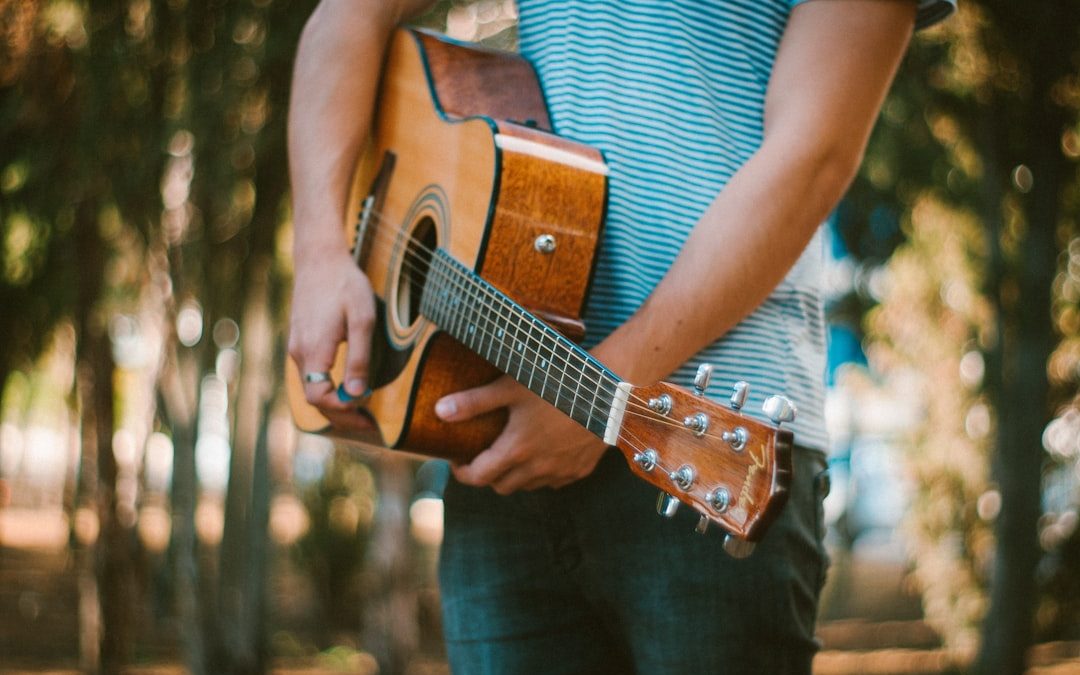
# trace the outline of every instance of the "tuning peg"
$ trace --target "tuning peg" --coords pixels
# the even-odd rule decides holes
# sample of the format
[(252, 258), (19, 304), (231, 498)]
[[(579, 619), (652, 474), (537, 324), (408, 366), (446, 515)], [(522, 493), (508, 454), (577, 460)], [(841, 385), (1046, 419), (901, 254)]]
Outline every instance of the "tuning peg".
[(669, 477), (676, 486), (683, 491), (690, 491), (696, 478), (696, 473), (693, 467), (689, 465), (682, 465), (680, 468), (669, 473)]
[(695, 532), (699, 534), (705, 534), (708, 528), (710, 520), (707, 516), (701, 515), (698, 522), (695, 527)]
[(735, 559), (742, 559), (748, 557), (754, 550), (756, 544), (736, 537), (730, 534), (726, 534), (724, 538), (723, 547), (726, 552)]
[(657, 505), (657, 513), (667, 518), (673, 517), (676, 513), (681, 503), (676, 497), (666, 492), (661, 491), (658, 498)]
[(661, 415), (666, 415), (670, 413), (672, 409), (672, 398), (667, 394), (663, 394), (658, 397), (649, 399), (648, 404), (649, 409)]
[(696, 373), (693, 384), (695, 394), (702, 396), (707, 388), (710, 380), (713, 368), (710, 364), (701, 364)]
[(745, 404), (748, 395), (750, 384), (744, 381), (740, 381), (734, 384), (729, 406), (734, 410), (739, 411)]
[(795, 404), (786, 397), (782, 396), (771, 396), (764, 401), (762, 408), (763, 412), (771, 419), (773, 423), (778, 425), (785, 422), (790, 422), (795, 419), (797, 412)]

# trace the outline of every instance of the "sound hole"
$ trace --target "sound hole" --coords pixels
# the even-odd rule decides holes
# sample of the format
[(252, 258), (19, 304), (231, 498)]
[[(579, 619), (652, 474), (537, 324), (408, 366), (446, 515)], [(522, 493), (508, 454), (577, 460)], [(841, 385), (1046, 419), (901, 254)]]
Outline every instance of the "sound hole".
[(421, 300), (431, 262), (431, 256), (437, 245), (437, 230), (434, 220), (429, 216), (423, 216), (416, 224), (411, 233), (402, 262), (401, 272), (395, 300), (397, 318), (407, 334), (412, 332), (420, 318)]

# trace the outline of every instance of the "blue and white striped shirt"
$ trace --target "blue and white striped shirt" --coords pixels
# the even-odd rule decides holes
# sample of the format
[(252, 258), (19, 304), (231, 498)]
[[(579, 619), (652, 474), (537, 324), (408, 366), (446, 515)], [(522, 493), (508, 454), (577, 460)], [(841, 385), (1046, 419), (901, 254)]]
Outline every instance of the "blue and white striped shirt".
[[(608, 211), (597, 267), (585, 318), (588, 327), (587, 346), (595, 345), (636, 311), (670, 267), (693, 226), (713, 199), (762, 142), (765, 95), (777, 49), (792, 6), (803, 0), (519, 0), (521, 53), (536, 66), (556, 133), (601, 149), (610, 167)], [(792, 427), (799, 445), (818, 449), (826, 446), (823, 385), (825, 342), (820, 276), (825, 248), (818, 235), (785, 279), (755, 312), (672, 374), (671, 381), (689, 385), (698, 364), (708, 362), (715, 368), (708, 395), (725, 399), (734, 381), (747, 380), (752, 388), (746, 411), (757, 412), (765, 396), (782, 392), (796, 403), (800, 412)], [(955, 0), (921, 0), (918, 25), (927, 25), (949, 14)]]

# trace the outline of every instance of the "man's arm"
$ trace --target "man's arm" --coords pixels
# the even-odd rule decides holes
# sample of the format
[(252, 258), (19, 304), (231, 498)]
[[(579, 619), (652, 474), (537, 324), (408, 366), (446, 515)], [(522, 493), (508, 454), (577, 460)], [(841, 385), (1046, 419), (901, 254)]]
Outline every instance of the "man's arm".
[[(915, 3), (906, 0), (815, 0), (795, 7), (781, 43), (766, 96), (764, 141), (756, 153), (732, 178), (695, 227), (671, 269), (640, 310), (595, 351), (611, 367), (624, 365), (622, 354), (636, 354), (618, 374), (647, 383), (663, 377), (726, 332), (763, 302), (794, 264), (817, 229), (843, 195), (859, 167), (872, 126), (912, 33)], [(710, 307), (710, 312), (680, 309)]]
[[(339, 342), (348, 340), (345, 388), (353, 396), (361, 394), (367, 386), (369, 336), (374, 318), (374, 303), (369, 282), (353, 261), (344, 238), (345, 213), (352, 174), (359, 153), (369, 133), (383, 54), (396, 24), (430, 6), (433, 0), (322, 0), (303, 30), (296, 58), (289, 111), (288, 142), (293, 205), (295, 274), (288, 350), (302, 373), (330, 370)], [(327, 414), (342, 414), (352, 406), (339, 400), (331, 382), (305, 384), (306, 399)]]
[[(812, 0), (793, 9), (777, 56), (767, 92), (764, 142), (750, 160), (735, 174), (695, 226), (671, 269), (637, 313), (593, 350), (602, 362), (630, 382), (648, 383), (664, 377), (731, 328), (763, 302), (797, 260), (818, 227), (843, 194), (860, 163), (871, 128), (912, 33), (916, 4), (910, 0)], [(465, 483), (493, 486), (500, 493), (569, 483), (591, 472), (603, 451), (603, 444), (504, 377), (492, 384), (444, 398), (436, 411), (447, 420), (463, 420), (495, 407), (509, 406), (510, 418), (504, 433), (469, 465), (455, 468), (457, 477)]]

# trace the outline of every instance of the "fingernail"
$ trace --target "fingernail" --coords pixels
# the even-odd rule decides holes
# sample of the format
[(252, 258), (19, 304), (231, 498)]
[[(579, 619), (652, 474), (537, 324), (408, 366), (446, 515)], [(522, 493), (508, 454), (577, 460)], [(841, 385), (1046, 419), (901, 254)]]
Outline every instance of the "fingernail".
[(436, 402), (435, 411), (438, 416), (445, 419), (452, 417), (457, 411), (457, 407), (455, 401), (451, 398), (443, 398)]
[(356, 400), (357, 397), (355, 397), (349, 394), (344, 383), (337, 386), (336, 392), (338, 399), (343, 403), (350, 403)]
[(354, 398), (362, 396), (367, 391), (366, 382), (360, 378), (349, 379), (346, 385), (347, 392)]

